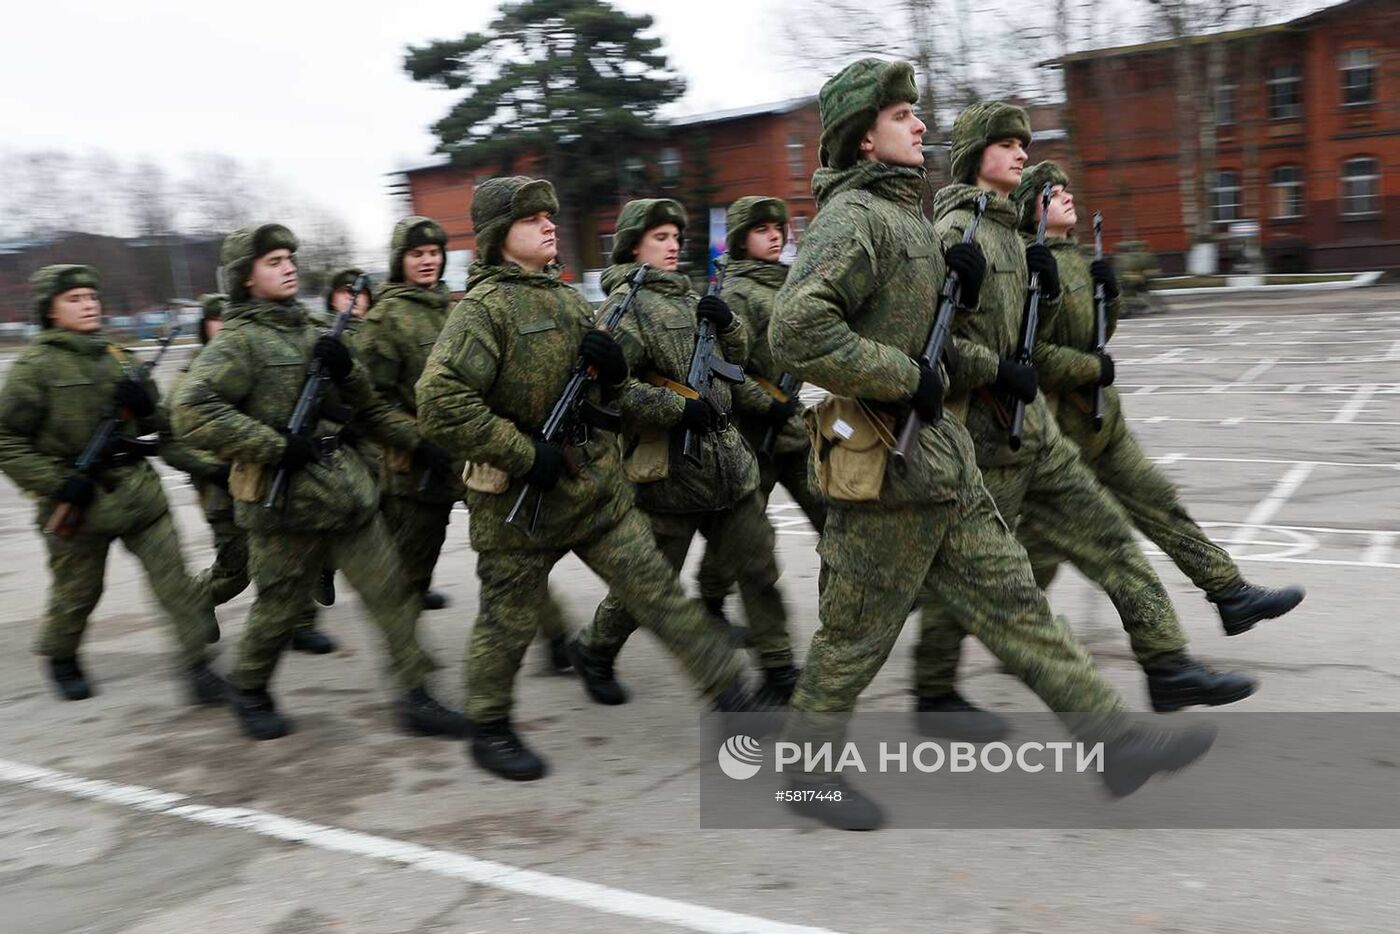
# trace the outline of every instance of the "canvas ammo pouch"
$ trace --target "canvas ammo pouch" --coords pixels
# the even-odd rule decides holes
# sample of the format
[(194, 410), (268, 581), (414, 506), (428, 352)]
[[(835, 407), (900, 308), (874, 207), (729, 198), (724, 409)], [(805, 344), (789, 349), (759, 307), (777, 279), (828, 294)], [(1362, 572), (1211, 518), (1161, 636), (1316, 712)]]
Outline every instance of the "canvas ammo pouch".
[(464, 468), (461, 479), (469, 490), (487, 494), (500, 494), (506, 492), (511, 480), (510, 473), (486, 463), (474, 463), (468, 462)]
[(671, 432), (664, 428), (650, 426), (635, 431), (624, 453), (623, 472), (626, 479), (633, 483), (650, 483), (665, 479), (669, 476), (670, 438)]
[(819, 489), (823, 496), (833, 501), (854, 502), (878, 501), (883, 487), (889, 455), (895, 444), (893, 416), (876, 412), (860, 400), (844, 397), (830, 396), (808, 412), (809, 431), (814, 431), (813, 455)]
[(231, 496), (237, 502), (261, 503), (267, 494), (270, 481), (267, 475), (267, 467), (274, 466), (257, 463), (235, 462), (231, 465), (228, 488)]

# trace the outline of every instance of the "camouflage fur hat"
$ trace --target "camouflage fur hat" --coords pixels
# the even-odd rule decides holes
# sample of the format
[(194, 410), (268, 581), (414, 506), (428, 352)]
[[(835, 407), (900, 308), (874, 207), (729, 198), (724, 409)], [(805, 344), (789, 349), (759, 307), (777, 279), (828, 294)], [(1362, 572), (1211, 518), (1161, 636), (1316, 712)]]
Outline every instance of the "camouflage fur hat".
[[(335, 271), (330, 278), (325, 297), (325, 306), (327, 311), (333, 311), (332, 298), (337, 289), (350, 289), (358, 277), (363, 274), (363, 270), (357, 267), (345, 267)], [(367, 289), (372, 304), (373, 294), (372, 289)]]
[(199, 331), (200, 340), (202, 344), (207, 344), (209, 340), (204, 324), (209, 321), (223, 319), (228, 297), (221, 293), (207, 293), (199, 296), (197, 302), (201, 310), (201, 321)]
[(558, 213), (559, 204), (555, 190), (549, 181), (522, 176), (492, 177), (481, 184), (474, 193), (471, 211), (472, 222), (476, 237), (477, 255), (480, 261), (488, 265), (498, 265), (501, 261), (500, 252), (512, 224), (516, 221), (542, 212)]
[(865, 58), (851, 64), (826, 82), (820, 90), (818, 101), (822, 129), (820, 138), (819, 161), (822, 166), (838, 169), (848, 168), (857, 161), (859, 141), (874, 123), (881, 109), (897, 102), (917, 103), (918, 95), (912, 66), (905, 62), (888, 62), (873, 58)]
[(636, 199), (625, 204), (615, 224), (614, 241), (611, 258), (614, 263), (624, 264), (634, 262), (633, 251), (647, 230), (671, 222), (683, 233), (688, 219), (683, 206), (674, 199)]
[(42, 267), (31, 275), (30, 282), (32, 293), (34, 322), (45, 329), (51, 326), (50, 313), (52, 300), (63, 292), (79, 288), (99, 289), (99, 282), (96, 271), (91, 266), (72, 264), (61, 264)]
[(242, 228), (231, 233), (226, 237), (221, 247), (220, 260), (225, 291), (232, 302), (246, 301), (249, 295), (245, 284), (256, 259), (274, 250), (285, 248), (294, 253), (298, 250), (298, 243), (293, 233), (283, 225), (274, 223)]
[(729, 254), (738, 259), (746, 255), (746, 236), (752, 228), (763, 223), (785, 224), (788, 219), (787, 205), (781, 199), (765, 196), (745, 196), (733, 202), (726, 211), (726, 225), (728, 229), (726, 243)]
[(1026, 110), (997, 100), (973, 105), (963, 110), (954, 121), (950, 159), (952, 181), (967, 184), (973, 183), (977, 175), (982, 155), (987, 145), (998, 140), (1016, 138), (1029, 147), (1032, 137)]
[(402, 260), (408, 250), (431, 244), (437, 244), (445, 253), (448, 240), (445, 230), (434, 220), (421, 216), (410, 216), (402, 219), (396, 224), (391, 239), (388, 278), (390, 282), (403, 282)]
[(1020, 229), (1030, 233), (1037, 232), (1036, 205), (1045, 184), (1049, 183), (1055, 186), (1069, 187), (1070, 181), (1065, 172), (1055, 163), (1046, 161), (1027, 168), (1023, 172), (1021, 181), (1010, 196), (1018, 211)]

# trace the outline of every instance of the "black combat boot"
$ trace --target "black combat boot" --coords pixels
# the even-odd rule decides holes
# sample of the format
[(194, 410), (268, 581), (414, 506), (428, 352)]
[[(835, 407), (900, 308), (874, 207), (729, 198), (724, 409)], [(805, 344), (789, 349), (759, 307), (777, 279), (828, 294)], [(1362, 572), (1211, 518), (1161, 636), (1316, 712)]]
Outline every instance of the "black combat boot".
[(1173, 712), (1189, 706), (1218, 706), (1240, 701), (1254, 693), (1258, 685), (1256, 680), (1242, 673), (1216, 671), (1184, 653), (1173, 653), (1162, 658), (1153, 660), (1144, 668), (1153, 709), (1159, 713)]
[(925, 736), (980, 743), (991, 742), (1001, 739), (1009, 733), (1009, 724), (1000, 716), (971, 704), (957, 692), (953, 692), (935, 696), (918, 696), (916, 708), (916, 731)]
[(878, 830), (884, 823), (884, 811), (872, 800), (838, 778), (819, 783), (793, 782), (787, 789), (788, 798), (785, 802), (788, 808), (799, 815), (817, 820), (836, 829), (855, 831)]
[(450, 602), (449, 598), (443, 593), (429, 589), (425, 591), (422, 597), (422, 601), (423, 609), (427, 611), (439, 610), (448, 606)]
[(309, 654), (328, 654), (334, 652), (337, 647), (336, 641), (315, 627), (294, 630), (291, 641), (291, 646), (294, 650)]
[(330, 607), (334, 605), (336, 600), (335, 577), (336, 572), (334, 568), (323, 568), (320, 573), (314, 597), (316, 603), (324, 607)]
[(1104, 742), (1104, 767), (1101, 777), (1110, 793), (1117, 797), (1124, 797), (1133, 793), (1154, 775), (1161, 772), (1174, 772), (1186, 767), (1206, 753), (1215, 741), (1216, 728), (1205, 724), (1178, 731), (1132, 727), (1118, 738)]
[(575, 639), (571, 639), (568, 644), (569, 657), (575, 671), (580, 675), (587, 693), (597, 703), (607, 705), (620, 705), (626, 703), (629, 698), (628, 692), (615, 678), (614, 669), (615, 657), (603, 659), (595, 656)]
[(1284, 615), (1300, 604), (1305, 597), (1305, 590), (1300, 587), (1268, 588), (1241, 581), (1215, 594), (1207, 595), (1207, 600), (1215, 604), (1227, 636), (1239, 635), (1252, 629), (1258, 622)]
[(419, 687), (405, 693), (396, 701), (395, 710), (397, 725), (401, 731), (410, 735), (464, 738), (470, 735), (470, 723), (464, 716), (443, 706), (430, 695), (425, 688)]
[(570, 639), (565, 633), (549, 638), (545, 644), (546, 666), (549, 671), (560, 674), (568, 673), (572, 668), (568, 647)]
[(87, 699), (93, 696), (94, 692), (79, 663), (77, 656), (66, 658), (50, 658), (49, 665), (51, 677), (59, 693), (64, 699), (72, 701)]
[(277, 712), (274, 701), (266, 689), (250, 690), (234, 689), (229, 692), (229, 702), (245, 734), (254, 740), (270, 740), (286, 736), (292, 729), (290, 722)]
[(188, 671), (189, 695), (192, 704), (203, 706), (221, 706), (227, 702), (229, 685), (203, 661), (190, 667)]
[(542, 778), (547, 770), (545, 763), (524, 744), (512, 728), (508, 719), (476, 724), (470, 744), (470, 754), (474, 762), (483, 769), (503, 778), (515, 781), (532, 781)]
[(785, 706), (789, 704), (801, 673), (799, 669), (790, 664), (763, 668), (763, 682), (758, 692), (760, 701), (775, 706)]

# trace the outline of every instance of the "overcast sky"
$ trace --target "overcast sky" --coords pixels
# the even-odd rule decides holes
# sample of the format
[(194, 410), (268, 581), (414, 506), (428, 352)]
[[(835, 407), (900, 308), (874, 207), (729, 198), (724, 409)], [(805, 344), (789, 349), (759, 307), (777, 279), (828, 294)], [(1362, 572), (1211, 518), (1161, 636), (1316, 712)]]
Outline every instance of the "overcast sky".
[[(385, 249), (394, 217), (386, 173), (434, 159), (430, 125), (447, 110), (455, 94), (412, 82), (401, 68), (405, 46), (483, 28), (495, 16), (496, 0), (417, 0), (400, 4), (241, 0), (232, 4), (207, 4), (178, 0), (138, 0), (135, 4), (94, 0), (43, 0), (6, 7), (0, 64), (0, 149), (104, 150), (124, 160), (150, 156), (179, 175), (185, 154), (217, 151), (234, 157), (339, 213), (351, 223), (361, 250), (377, 256)], [(779, 100), (815, 90), (824, 76), (819, 69), (794, 69), (785, 53), (780, 18), (785, 0), (613, 0), (626, 11), (651, 13), (670, 60), (690, 84), (675, 112), (690, 113)]]

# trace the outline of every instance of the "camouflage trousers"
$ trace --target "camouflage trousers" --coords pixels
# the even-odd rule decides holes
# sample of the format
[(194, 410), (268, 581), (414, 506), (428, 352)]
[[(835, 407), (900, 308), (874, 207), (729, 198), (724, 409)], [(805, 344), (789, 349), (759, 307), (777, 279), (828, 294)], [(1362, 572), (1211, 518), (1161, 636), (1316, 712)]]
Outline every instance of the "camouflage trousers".
[(426, 593), (430, 586), (433, 573), (444, 543), (454, 503), (427, 503), (408, 497), (385, 494), (381, 499), (380, 509), (390, 533), (397, 546), (404, 572), (413, 588), (420, 593)]
[(681, 663), (704, 697), (713, 697), (741, 675), (742, 668), (726, 638), (710, 620), (700, 604), (686, 597), (671, 565), (658, 548), (645, 514), (634, 507), (614, 526), (597, 537), (567, 549), (518, 551), (488, 551), (478, 554), (477, 573), (480, 583), (480, 610), (469, 640), (466, 667), (467, 689), (466, 714), (475, 722), (490, 722), (510, 717), (514, 679), (530, 641), (549, 617), (552, 599), (546, 599), (549, 571), (570, 549), (609, 586), (609, 598), (651, 630)]
[[(758, 490), (728, 510), (677, 514), (647, 513), (657, 545), (676, 576), (680, 573), (693, 538), (698, 531), (706, 539), (707, 551), (715, 556), (718, 576), (737, 582), (750, 632), (750, 646), (760, 667), (768, 668), (793, 664), (792, 644), (787, 628), (787, 614), (777, 582), (781, 573), (776, 562), (774, 532), (765, 515), (765, 495)], [(615, 658), (638, 623), (612, 591), (598, 607), (592, 624), (581, 638), (597, 655)]]
[[(1120, 420), (1099, 455), (1089, 463), (1100, 482), (1127, 513), (1132, 524), (1165, 553), (1198, 589), (1209, 595), (1223, 591), (1241, 580), (1241, 570), (1225, 549), (1213, 542), (1187, 512), (1172, 481), (1146, 457), (1136, 439)], [(1025, 542), (1038, 576), (1047, 586), (1065, 556), (1043, 537), (1028, 528)]]
[[(151, 524), (122, 534), (118, 539), (140, 563), (170, 626), (176, 643), (176, 659), (185, 668), (207, 659), (206, 644), (216, 626), (208, 594), (187, 572), (175, 523), (167, 511)], [(45, 623), (35, 646), (36, 653), (58, 659), (76, 656), (91, 614), (102, 596), (108, 552), (115, 538), (78, 535), (69, 539), (44, 534), (52, 580)]]
[(979, 484), (963, 490), (955, 501), (908, 508), (865, 508), (832, 503), (819, 548), (822, 558), (819, 586), (820, 629), (815, 633), (791, 705), (797, 711), (820, 714), (849, 711), (886, 660), (912, 608), (920, 601), (946, 607), (965, 633), (975, 636), (1054, 711), (1100, 713), (1123, 709), (1120, 699), (1067, 628), (1055, 622), (1043, 593), (1036, 586), (1024, 550), (1004, 523), (985, 489)]
[[(1135, 541), (1128, 518), (1082, 460), (1076, 445), (1054, 431), (1035, 459), (1009, 466), (990, 467), (983, 470), (984, 483), (1001, 514), (1018, 523), (1017, 532), (1025, 540), (1035, 540), (1042, 555), (1050, 551), (1064, 556), (1108, 595), (1118, 612), (1138, 662), (1145, 666), (1158, 657), (1185, 649), (1187, 641), (1165, 588)], [(915, 657), (915, 685), (920, 696), (936, 696), (953, 692), (964, 629), (959, 623), (956, 608), (931, 604), (923, 607), (920, 638)]]
[[(199, 586), (207, 588), (215, 607), (221, 606), (240, 595), (250, 585), (247, 533), (237, 525), (234, 519), (233, 502), (224, 494), (226, 506), (215, 496), (207, 497), (201, 491), (201, 501), (205, 503), (205, 517), (214, 537), (215, 555), (212, 565), (197, 575)], [(313, 602), (298, 620), (295, 628), (299, 630), (315, 629), (317, 609)]]
[[(816, 489), (809, 472), (809, 449), (777, 455), (773, 458), (758, 458), (760, 469), (760, 492), (765, 508), (776, 485), (781, 483), (818, 533), (822, 531), (826, 514), (826, 503)], [(700, 594), (707, 600), (724, 600), (736, 581), (728, 576), (724, 568), (725, 563), (718, 551), (707, 544), (696, 578)]]
[(376, 512), (370, 521), (357, 528), (323, 532), (249, 531), (250, 570), (257, 590), (229, 680), (244, 691), (266, 688), (298, 622), (312, 612), (313, 590), (322, 567), (332, 565), (340, 569), (361, 598), (375, 626), (381, 631), (398, 685), (405, 690), (421, 686), (433, 664), (418, 642), (416, 626), (422, 603), (403, 574), (395, 546), (381, 518)]

